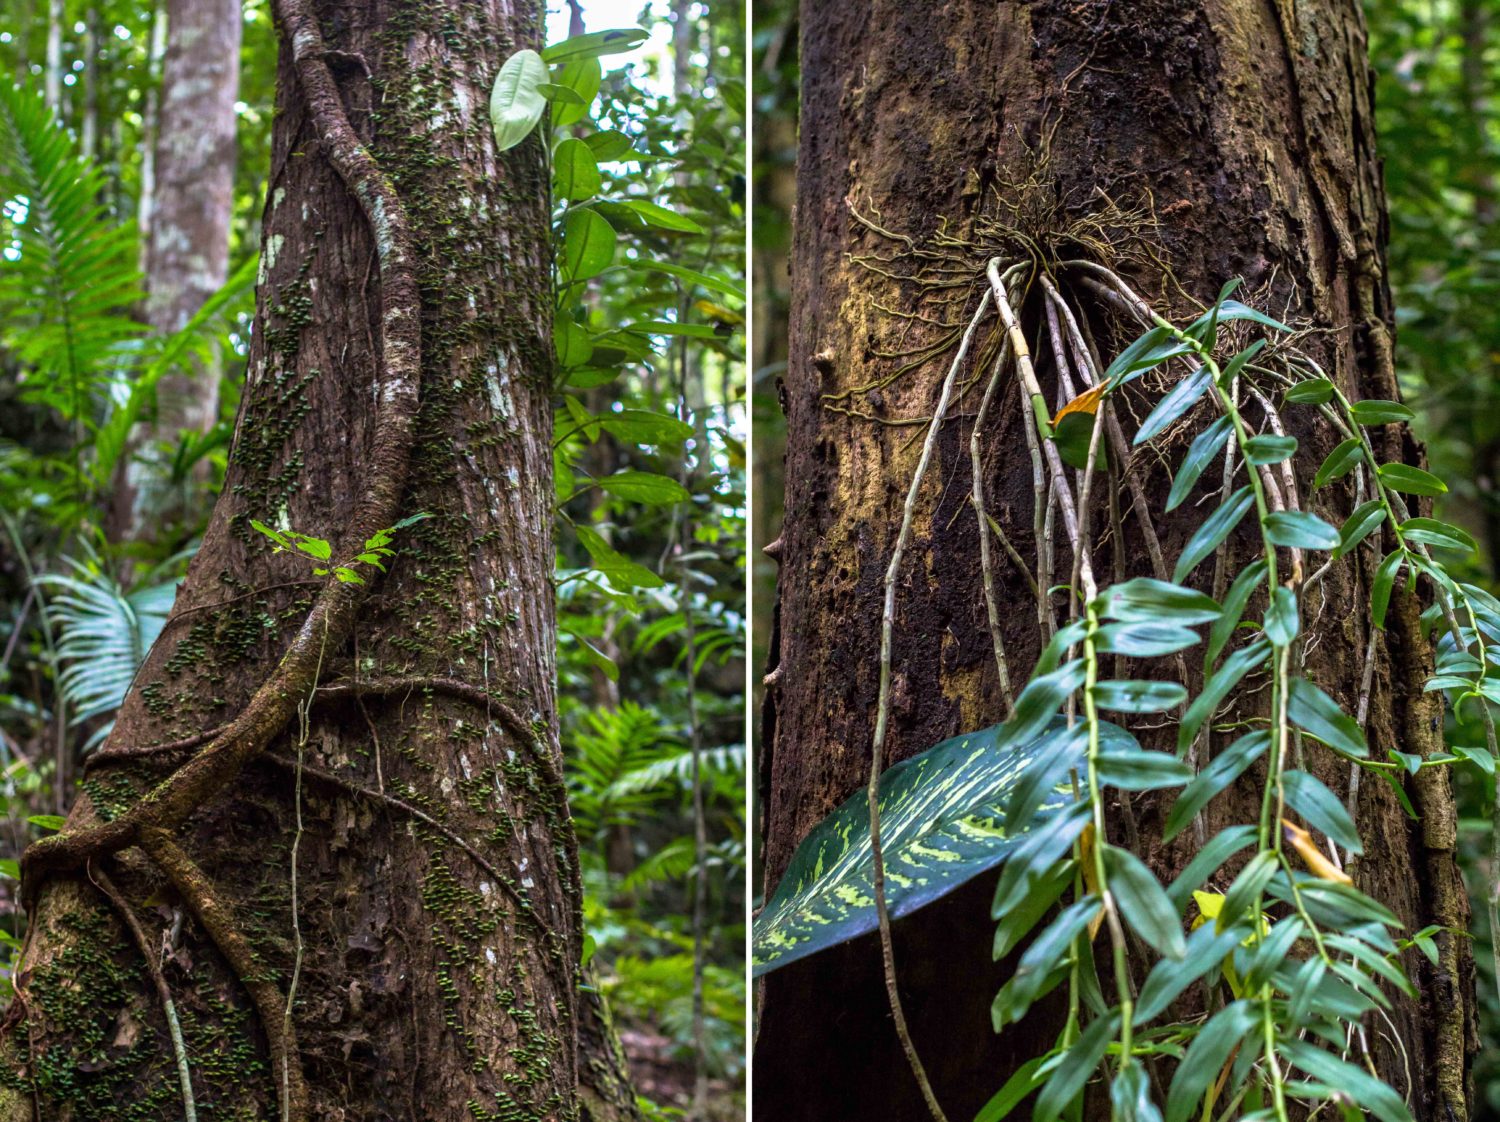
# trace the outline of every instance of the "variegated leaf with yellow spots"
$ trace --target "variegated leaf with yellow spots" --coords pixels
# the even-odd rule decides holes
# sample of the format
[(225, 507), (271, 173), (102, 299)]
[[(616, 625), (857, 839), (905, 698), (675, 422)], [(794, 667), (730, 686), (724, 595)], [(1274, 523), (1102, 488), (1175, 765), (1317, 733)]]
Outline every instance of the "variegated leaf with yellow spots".
[[(1048, 818), (1064, 805), (1065, 795), (1050, 794), (1030, 820), (1016, 828), (1006, 821), (1006, 808), (1015, 784), (1033, 759), (1052, 760), (1060, 753), (1082, 757), (1086, 740), (1081, 726), (1069, 732), (1063, 719), (1057, 716), (1030, 739), (1017, 744), (1003, 724), (952, 738), (883, 772), (880, 788), (881, 831), (888, 907), (893, 918), (909, 914), (1001, 863), (1027, 830)], [(870, 931), (877, 926), (866, 792), (861, 789), (821, 822), (801, 844), (775, 892), (754, 924), (753, 973), (760, 975)], [(1140, 750), (1127, 732), (1106, 722), (1101, 726), (1105, 749)]]

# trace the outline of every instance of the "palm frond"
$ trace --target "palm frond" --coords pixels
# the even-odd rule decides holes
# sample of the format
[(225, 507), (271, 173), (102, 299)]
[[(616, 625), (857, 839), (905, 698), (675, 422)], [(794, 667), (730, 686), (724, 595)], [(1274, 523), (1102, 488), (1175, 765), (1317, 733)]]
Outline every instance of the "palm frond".
[[(692, 771), (692, 754), (689, 748), (680, 748), (672, 754), (661, 757), (623, 774), (611, 785), (610, 792), (614, 797), (622, 797), (632, 794), (667, 787), (684, 790), (690, 786)], [(701, 767), (704, 774), (741, 774), (745, 767), (745, 749), (743, 744), (732, 744), (703, 750), (701, 754)]]
[[(76, 725), (114, 712), (122, 704), (139, 665), (162, 630), (176, 594), (176, 581), (145, 584), (126, 592), (112, 577), (90, 566), (68, 558), (73, 574), (41, 574), (36, 583), (55, 593), (47, 598), (46, 610), (58, 636), (56, 654), (61, 666), (56, 680), (71, 714), (70, 723)], [(107, 729), (96, 733), (89, 743), (100, 740)]]
[(144, 328), (127, 314), (141, 298), (134, 223), (113, 221), (102, 202), (107, 184), (101, 171), (86, 160), (38, 94), (0, 83), (0, 325), (0, 343), (27, 366), (22, 399), (50, 406), (73, 422), (86, 422), (98, 391), (111, 370), (130, 361), (132, 346)]

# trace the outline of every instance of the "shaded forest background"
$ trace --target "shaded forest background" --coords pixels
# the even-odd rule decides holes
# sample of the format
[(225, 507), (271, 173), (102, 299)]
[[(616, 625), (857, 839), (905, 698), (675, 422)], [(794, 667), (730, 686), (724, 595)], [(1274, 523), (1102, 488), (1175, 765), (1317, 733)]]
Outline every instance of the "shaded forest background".
[[(1390, 280), (1397, 302), (1399, 377), (1433, 470), (1450, 485), (1437, 514), (1468, 527), (1483, 547), (1473, 571), (1461, 576), (1494, 589), (1500, 586), (1500, 225), (1500, 16), (1488, 0), (1370, 0), (1365, 6), (1376, 82), (1377, 128), (1390, 210)], [(798, 39), (797, 4), (791, 0), (756, 0), (753, 6), (752, 93), (756, 116), (752, 173), (755, 186), (752, 242), (756, 336), (750, 358), (755, 447), (752, 569), (756, 610), (752, 664), (764, 668), (775, 595), (776, 564), (761, 551), (780, 534), (784, 427), (777, 386), (785, 365), (789, 283), (787, 273), (797, 140)], [(1470, 768), (1453, 772), (1461, 797), (1460, 843), (1472, 896), (1483, 1042), (1474, 1072), (1480, 1118), (1500, 1118), (1500, 1008), (1482, 891), (1489, 879), (1490, 815), (1496, 780)], [(755, 869), (751, 888), (757, 907), (766, 887)], [(759, 793), (766, 777), (756, 776), (752, 788)]]
[[(695, 1067), (710, 1075), (714, 1118), (743, 1115), (745, 768), (743, 694), (746, 427), (741, 306), (734, 294), (743, 281), (743, 7), (734, 1), (657, 0), (639, 5), (572, 2), (549, 13), (549, 38), (638, 22), (652, 37), (623, 67), (608, 66), (595, 116), (628, 139), (634, 155), (602, 164), (607, 190), (670, 207), (690, 225), (635, 232), (639, 250), (717, 280), (713, 291), (667, 273), (602, 274), (583, 297), (591, 332), (629, 323), (672, 305), (688, 332), (620, 334), (609, 368), (576, 397), (594, 414), (635, 410), (672, 414), (695, 432), (678, 446), (633, 443), (558, 421), (558, 518), (595, 535), (559, 534), (559, 690), (569, 786), (583, 853), (587, 946), (651, 1116), (677, 1115), (691, 1101)], [(228, 260), (221, 287), (185, 328), (160, 329), (147, 313), (152, 251), (161, 241), (157, 159), (163, 140), (162, 79), (173, 40), (164, 0), (3, 0), (0, 4), (0, 86), (0, 152), (0, 805), (0, 967), (25, 933), (14, 877), (20, 850), (59, 825), (81, 781), (83, 760), (101, 740), (139, 662), (159, 631), (223, 479), (247, 356), (262, 212), (274, 177), (269, 150), (278, 42), (266, 0), (228, 5), (242, 16), (234, 110), (232, 198), (227, 198)], [(40, 222), (23, 190), (26, 124), (15, 113), (40, 98), (63, 124), (59, 153), (89, 168), (81, 205), (98, 252), (86, 284), (53, 294), (81, 316), (66, 324), (29, 295), (49, 265), (21, 247)], [(706, 1035), (699, 1056), (693, 1027), (695, 851), (691, 751), (701, 748), (709, 891), (702, 915)], [(683, 502), (590, 486), (590, 479), (633, 470), (682, 481), (691, 497)], [(119, 513), (126, 479), (151, 490), (152, 504), (134, 526)], [(127, 409), (155, 430), (126, 449), (111, 444)], [(177, 427), (178, 405), (207, 402), (206, 418)], [(1, 968), (0, 1005), (12, 998), (8, 966)]]

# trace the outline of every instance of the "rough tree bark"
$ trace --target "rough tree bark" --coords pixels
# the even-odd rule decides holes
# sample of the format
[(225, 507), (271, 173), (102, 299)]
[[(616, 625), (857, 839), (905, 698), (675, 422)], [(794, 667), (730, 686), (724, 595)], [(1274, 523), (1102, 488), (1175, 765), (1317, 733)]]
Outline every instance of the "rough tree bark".
[[(185, 1095), (160, 990), (172, 995), (199, 1117), (322, 1119), (539, 1119), (628, 1116), (632, 1097), (596, 1003), (578, 993), (581, 894), (555, 733), (548, 182), (539, 138), (497, 156), (487, 113), (489, 87), (505, 56), (540, 39), (542, 5), (508, 0), (277, 0), (283, 40), (254, 339), (226, 485), (163, 636), (151, 652), (62, 834), (27, 851), (22, 881), (31, 916), (5, 1042), (6, 1119), (180, 1119)], [(432, 516), (399, 533), (386, 576), (362, 566), (364, 586), (317, 580), (303, 558), (272, 553), (251, 518), (331, 540), (335, 559), (353, 557), (370, 533), (420, 511)], [(102, 885), (113, 884), (152, 946), (157, 979)]]
[[(878, 686), (882, 583), (919, 447), (910, 430), (831, 410), (826, 396), (866, 384), (897, 366), (887, 355), (930, 341), (936, 329), (890, 312), (915, 309), (915, 292), (850, 257), (903, 250), (851, 218), (850, 201), (888, 230), (928, 243), (944, 218), (960, 234), (1001, 195), (1030, 209), (1039, 230), (1101, 209), (1101, 194), (1153, 210), (1158, 261), (1123, 265), (1135, 287), (1179, 319), (1240, 274), (1253, 301), (1314, 327), (1300, 345), (1353, 397), (1395, 398), (1390, 301), (1383, 271), (1385, 222), (1361, 12), (1350, 0), (1135, 2), (867, 1), (802, 5), (802, 110), (794, 248), (786, 499), (765, 847), (768, 893), (809, 828), (866, 781)], [(953, 408), (923, 494), (898, 600), (888, 765), (1003, 715), (982, 590), (967, 446), (979, 390)], [(772, 973), (763, 985), (755, 1067), (757, 1113), (775, 1119), (927, 1118), (892, 1028), (873, 936)], [(950, 1118), (969, 1118), (1020, 1061), (1045, 1051), (1062, 1022), (1055, 1007), (996, 1037), (987, 1006), (1015, 962), (990, 962), (989, 877), (895, 926), (895, 952), (908, 1021)], [(1446, 776), (1433, 768), (1409, 786), (1423, 821), (1408, 822), (1382, 783), (1362, 784), (1357, 817), (1369, 849), (1354, 876), (1410, 924), (1465, 924), (1468, 903), (1454, 864), (1455, 818)], [(1466, 1064), (1474, 1046), (1472, 966), (1462, 942), (1445, 936), (1440, 966), (1407, 956), (1421, 1001), (1397, 1003), (1390, 1028), (1372, 1029), (1379, 1066), (1423, 1119), (1465, 1119)], [(1372, 745), (1425, 753), (1439, 746), (1441, 710), (1420, 688), (1430, 658), (1412, 598), (1403, 597), (1378, 643), (1368, 728)], [(1353, 710), (1369, 633), (1367, 564), (1344, 561), (1310, 600), (1309, 674)], [(1024, 556), (1031, 556), (1031, 468), (1012, 398), (981, 437), (991, 506)], [(846, 404), (885, 420), (929, 416), (946, 363), (936, 360)], [(1024, 677), (1038, 650), (1032, 595), (1002, 556), (998, 574), (1012, 675)], [(1169, 558), (1204, 515), (1189, 508), (1161, 517), (1169, 476), (1158, 455), (1136, 455)], [(1134, 800), (1145, 857), (1166, 874), (1182, 868), (1192, 851), (1191, 833), (1163, 848), (1160, 802)], [(1099, 547), (1094, 566), (1107, 577), (1117, 557), (1129, 575), (1153, 575), (1127, 492), (1124, 541)], [(1320, 421), (1297, 415), (1302, 493), (1334, 439)], [(1207, 831), (1254, 818), (1249, 792), (1211, 804)], [(1314, 744), (1309, 765), (1342, 796), (1349, 774)], [(1087, 314), (1114, 349), (1132, 337), (1096, 301)], [(1380, 454), (1417, 463), (1421, 449), (1391, 425)], [(1352, 508), (1352, 495), (1332, 489), (1317, 496), (1339, 518)], [(1253, 555), (1248, 522), (1232, 545), (1239, 560)], [(1060, 581), (1072, 559), (1059, 548)]]
[[(153, 167), (154, 195), (146, 246), (146, 320), (154, 331), (165, 335), (180, 330), (227, 278), (235, 167), (238, 82), (242, 21), (239, 0), (169, 0), (166, 10), (168, 44), (163, 65)], [(150, 534), (165, 513), (178, 514), (171, 496), (159, 494), (162, 466), (150, 464), (158, 442), (176, 442), (181, 431), (206, 432), (219, 418), (219, 371), (214, 364), (167, 375), (157, 384), (155, 417), (134, 432), (112, 500), (111, 531), (119, 539)]]

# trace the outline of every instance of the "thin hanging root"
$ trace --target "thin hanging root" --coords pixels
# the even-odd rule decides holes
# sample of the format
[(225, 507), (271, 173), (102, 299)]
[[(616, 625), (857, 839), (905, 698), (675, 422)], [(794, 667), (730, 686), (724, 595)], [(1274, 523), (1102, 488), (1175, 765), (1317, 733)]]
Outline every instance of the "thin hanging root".
[(891, 664), (896, 588), (904, 552), (911, 533), (917, 499), (940, 432), (959, 372), (990, 297), (986, 290), (964, 334), (942, 388), (912, 482), (908, 490), (896, 542), (885, 576), (878, 703), (867, 790), (874, 889), (886, 988), (895, 1030), (934, 1122), (947, 1122), (908, 1030), (897, 984), (889, 911), (886, 900), (884, 862), (880, 839), (879, 786), (889, 719)]
[(284, 1018), (285, 999), (235, 924), (225, 905), (219, 900), (210, 881), (167, 831), (149, 826), (141, 831), (140, 845), (178, 891), (190, 913), (208, 935), (248, 993), (267, 1038), (278, 1089), (282, 1122), (308, 1122), (308, 1092), (301, 1067), (294, 1026)]
[(162, 1006), (174, 1052), (182, 1098), (184, 1122), (197, 1122), (196, 1107), (187, 1052), (173, 998), (157, 958), (157, 954), (134, 912), (124, 897), (103, 869), (90, 864), (87, 868), (89, 878), (111, 902), (130, 933), (145, 962)]
[(1009, 356), (1009, 342), (1008, 337), (1001, 347), (994, 364), (992, 376), (983, 398), (971, 432), (970, 447), (972, 470), (972, 501), (978, 525), (983, 588), (1001, 693), (1005, 703), (1007, 717), (1013, 710), (1015, 704), (1004, 647), (989, 539), (991, 521), (986, 512), (984, 498), (983, 469), (980, 445), (980, 438), (993, 399)]

